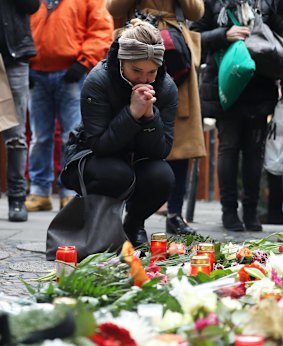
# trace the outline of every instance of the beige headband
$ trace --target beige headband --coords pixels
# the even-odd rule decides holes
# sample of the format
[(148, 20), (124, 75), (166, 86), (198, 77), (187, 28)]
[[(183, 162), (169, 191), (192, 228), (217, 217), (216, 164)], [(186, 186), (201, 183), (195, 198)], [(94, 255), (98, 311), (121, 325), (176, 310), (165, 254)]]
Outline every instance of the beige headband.
[(159, 66), (161, 66), (163, 62), (163, 58), (165, 49), (164, 45), (161, 43), (153, 45), (149, 44), (143, 43), (135, 39), (126, 38), (120, 37), (118, 41), (119, 42), (118, 59), (127, 60), (131, 60), (146, 59), (151, 60)]

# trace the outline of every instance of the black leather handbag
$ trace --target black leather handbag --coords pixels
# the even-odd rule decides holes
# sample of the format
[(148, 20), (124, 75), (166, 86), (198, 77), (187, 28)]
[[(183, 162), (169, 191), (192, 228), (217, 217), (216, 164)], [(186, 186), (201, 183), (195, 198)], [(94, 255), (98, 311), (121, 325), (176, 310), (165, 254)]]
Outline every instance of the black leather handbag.
[(283, 79), (283, 38), (278, 34), (270, 29), (268, 25), (264, 23), (261, 14), (256, 13), (254, 27), (252, 31), (250, 36), (244, 41), (252, 57), (256, 63), (256, 72), (259, 74), (272, 79)]
[(78, 163), (80, 184), (82, 193), (82, 196), (76, 195), (63, 209), (62, 208), (51, 222), (47, 230), (46, 255), (46, 260), (55, 260), (58, 246), (75, 246), (76, 248), (79, 262), (87, 256), (92, 254), (107, 251), (114, 252), (119, 251), (126, 238), (123, 228), (122, 219), (122, 215), (126, 199), (130, 194), (135, 184), (135, 180), (129, 189), (118, 198), (95, 194), (87, 195), (85, 185), (83, 179), (83, 171), (86, 160), (85, 158)]

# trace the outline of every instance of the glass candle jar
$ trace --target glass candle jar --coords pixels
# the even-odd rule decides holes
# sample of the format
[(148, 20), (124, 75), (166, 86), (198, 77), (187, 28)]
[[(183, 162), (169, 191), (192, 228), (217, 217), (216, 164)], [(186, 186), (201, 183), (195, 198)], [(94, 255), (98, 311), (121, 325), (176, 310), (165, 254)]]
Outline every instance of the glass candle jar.
[(151, 260), (152, 262), (157, 261), (166, 260), (167, 250), (167, 237), (165, 233), (159, 232), (157, 233), (153, 233), (151, 236), (151, 242), (150, 246), (151, 256)]
[(192, 256), (191, 261), (191, 271), (190, 275), (195, 276), (200, 272), (210, 275), (211, 272), (210, 261), (209, 257), (197, 255), (198, 256)]
[(249, 335), (237, 335), (235, 339), (235, 346), (259, 346), (263, 345), (264, 341), (263, 337), (259, 336)]
[(214, 244), (210, 243), (199, 243), (197, 247), (197, 255), (201, 256), (205, 256), (209, 257), (210, 261), (210, 267), (211, 271), (213, 270), (215, 262), (215, 249)]
[(75, 248), (75, 246), (59, 246), (56, 252), (56, 281), (59, 282), (59, 279), (63, 269), (64, 269), (64, 271), (65, 275), (69, 275), (73, 269), (77, 264), (77, 252)]
[(283, 290), (279, 288), (263, 288), (261, 291), (260, 298), (261, 300), (266, 299), (275, 299), (277, 301), (281, 300), (282, 297), (283, 299)]

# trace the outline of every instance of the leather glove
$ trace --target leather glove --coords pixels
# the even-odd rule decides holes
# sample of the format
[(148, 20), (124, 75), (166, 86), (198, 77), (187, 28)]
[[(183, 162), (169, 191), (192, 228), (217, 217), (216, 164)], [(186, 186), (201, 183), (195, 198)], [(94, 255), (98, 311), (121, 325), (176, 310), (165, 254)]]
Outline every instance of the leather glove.
[(78, 82), (87, 71), (87, 68), (83, 65), (80, 63), (76, 61), (71, 66), (67, 71), (64, 77), (64, 80), (68, 83)]

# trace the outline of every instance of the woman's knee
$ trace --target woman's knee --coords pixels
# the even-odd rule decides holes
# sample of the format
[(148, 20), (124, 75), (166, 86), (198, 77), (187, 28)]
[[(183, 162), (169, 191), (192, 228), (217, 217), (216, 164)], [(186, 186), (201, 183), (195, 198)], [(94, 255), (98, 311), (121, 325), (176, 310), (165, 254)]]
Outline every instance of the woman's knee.
[(137, 180), (141, 180), (145, 187), (155, 189), (162, 189), (166, 188), (171, 191), (175, 183), (175, 177), (173, 172), (170, 166), (166, 161), (162, 160), (148, 160), (143, 162), (138, 163), (135, 170), (137, 176)]

